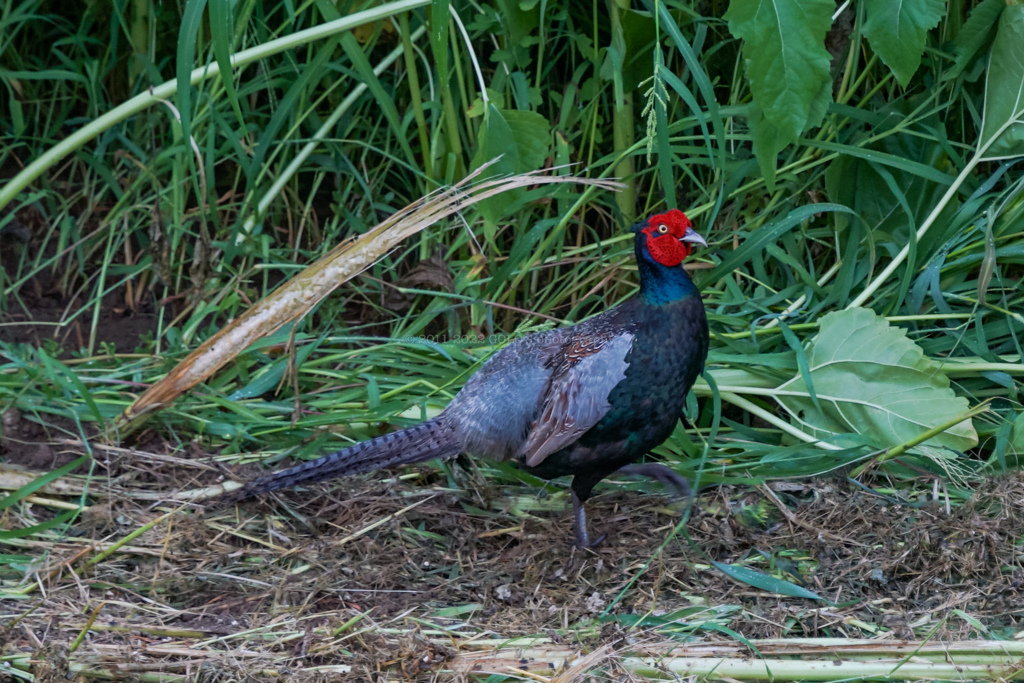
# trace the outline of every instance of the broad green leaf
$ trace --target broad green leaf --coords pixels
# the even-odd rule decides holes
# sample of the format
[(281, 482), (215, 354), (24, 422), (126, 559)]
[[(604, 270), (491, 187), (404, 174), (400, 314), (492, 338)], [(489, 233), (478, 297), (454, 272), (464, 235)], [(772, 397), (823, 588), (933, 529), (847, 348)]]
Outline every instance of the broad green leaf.
[(818, 92), (811, 100), (808, 114), (808, 118), (805, 130), (819, 127), (822, 123), (830, 105), (833, 101), (832, 98), (833, 84), (831, 78), (823, 82)]
[(985, 152), (985, 159), (1005, 158), (1024, 155), (1024, 5), (1008, 5), (1002, 13), (991, 53), (986, 83), (984, 117), (980, 140), (982, 145), (996, 136), (995, 142)]
[(525, 68), (530, 64), (533, 46), (533, 42), (537, 39), (535, 33), (539, 25), (540, 17), (540, 10), (537, 5), (527, 6), (517, 0), (498, 0), (495, 4), (497, 12), (501, 19), (501, 24), (507, 35), (507, 41), (504, 46), (516, 67)]
[(646, 12), (627, 9), (620, 14), (625, 53), (628, 57), (622, 69), (623, 86), (628, 91), (648, 88), (645, 83), (653, 74), (653, 60), (652, 49), (658, 38), (653, 15)]
[(644, 91), (650, 86), (647, 82), (653, 74), (654, 57), (651, 50), (658, 40), (653, 14), (620, 7), (616, 11), (618, 15), (618, 22), (613, 31), (611, 44), (606, 52), (600, 75), (606, 80), (614, 80), (621, 93), (616, 91), (616, 102), (621, 101), (621, 94), (639, 90)]
[[(536, 112), (516, 110), (501, 110), (492, 103), (488, 107), (484, 120), (479, 132), (477, 149), (472, 162), (472, 170), (497, 157), (502, 158), (487, 170), (486, 176), (509, 175), (537, 170), (542, 166), (549, 153), (551, 135), (548, 121)], [(498, 195), (480, 202), (480, 211), (492, 225), (503, 217), (506, 209), (513, 201), (522, 196), (522, 189)]]
[(712, 564), (721, 571), (732, 578), (742, 583), (770, 592), (793, 597), (817, 600), (824, 600), (819, 595), (798, 585), (741, 565), (721, 563), (713, 561)]
[(959, 75), (982, 49), (990, 45), (1002, 11), (1006, 6), (1005, 0), (982, 0), (973, 10), (954, 41), (956, 57), (954, 64), (947, 73), (945, 78), (954, 78)]
[[(800, 373), (781, 385), (777, 399), (791, 414), (795, 423), (802, 429), (822, 439), (838, 434), (857, 433), (877, 448), (894, 447), (915, 438), (925, 431), (954, 419), (969, 408), (967, 399), (955, 396), (940, 366), (924, 356), (919, 346), (907, 338), (904, 329), (892, 327), (870, 309), (855, 308), (823, 316), (818, 333), (811, 341), (806, 351), (815, 390), (822, 409), (816, 409)], [(971, 420), (966, 420), (924, 443), (929, 446), (965, 450), (978, 444), (978, 438)]]
[(888, 0), (866, 0), (863, 32), (872, 49), (893, 72), (901, 86), (906, 87), (919, 67), (924, 50), (928, 31), (938, 25), (944, 13), (944, 0), (902, 0), (895, 2)]
[(472, 163), (474, 169), (502, 154), (501, 160), (493, 167), (493, 174), (518, 173), (536, 170), (541, 167), (549, 152), (550, 146), (550, 129), (547, 120), (536, 112), (513, 110), (500, 110), (491, 103), (479, 134), (477, 150)]
[[(756, 101), (751, 103), (748, 115), (748, 124), (752, 140), (754, 154), (766, 183), (768, 192), (774, 192), (777, 156), (792, 140), (784, 137), (777, 126), (765, 118), (764, 113)], [(811, 101), (806, 128), (812, 128), (820, 125), (831, 102), (831, 80), (822, 84), (818, 94)]]
[(831, 83), (829, 54), (824, 46), (824, 38), (831, 25), (831, 17), (836, 5), (830, 0), (732, 0), (725, 16), (732, 34), (744, 41), (743, 52), (746, 73), (754, 100), (763, 112), (764, 118), (778, 129), (778, 144), (788, 144), (804, 131), (820, 122), (820, 115), (831, 99), (831, 89), (823, 90), (823, 85)]

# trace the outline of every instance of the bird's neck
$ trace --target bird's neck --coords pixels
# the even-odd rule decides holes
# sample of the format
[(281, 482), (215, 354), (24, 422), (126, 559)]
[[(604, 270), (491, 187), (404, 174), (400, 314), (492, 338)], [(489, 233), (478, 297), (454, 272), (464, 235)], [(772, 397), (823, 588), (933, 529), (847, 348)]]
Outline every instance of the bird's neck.
[(647, 303), (651, 305), (664, 305), (693, 296), (699, 296), (698, 290), (681, 266), (671, 267), (663, 266), (652, 261), (647, 257), (641, 257), (637, 260), (640, 274), (640, 296)]

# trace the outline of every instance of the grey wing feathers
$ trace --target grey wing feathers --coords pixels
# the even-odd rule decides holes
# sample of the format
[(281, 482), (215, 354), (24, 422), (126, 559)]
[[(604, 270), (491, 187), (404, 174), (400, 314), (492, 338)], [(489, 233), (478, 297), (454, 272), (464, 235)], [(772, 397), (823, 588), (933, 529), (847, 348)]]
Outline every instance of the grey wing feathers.
[(608, 398), (613, 388), (624, 379), (628, 364), (625, 359), (633, 345), (633, 334), (623, 333), (603, 342), (595, 352), (585, 355), (562, 367), (552, 378), (543, 399), (539, 414), (522, 447), (520, 455), (528, 466), (537, 466), (549, 455), (571, 444), (603, 418), (610, 408)]
[(625, 377), (626, 357), (632, 347), (634, 335), (624, 332), (611, 336), (597, 332), (581, 336), (570, 328), (534, 334), (512, 343), (497, 353), (470, 379), (445, 411), (447, 423), (456, 425), (463, 452), (498, 460), (517, 460), (533, 467), (551, 454), (571, 444), (603, 418), (610, 408), (608, 400), (611, 390)]
[(564, 344), (561, 330), (554, 330), (531, 335), (510, 344), (495, 354), (478, 372), (473, 375), (451, 403), (446, 411), (453, 423), (457, 424), (464, 452), (499, 460), (508, 460), (517, 456), (535, 418), (551, 377), (550, 360)]

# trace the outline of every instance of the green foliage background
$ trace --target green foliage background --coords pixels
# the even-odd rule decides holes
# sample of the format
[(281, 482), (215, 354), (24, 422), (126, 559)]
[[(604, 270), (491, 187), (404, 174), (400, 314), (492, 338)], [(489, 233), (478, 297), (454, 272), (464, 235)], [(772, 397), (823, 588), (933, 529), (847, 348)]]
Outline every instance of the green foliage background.
[[(197, 436), (225, 462), (269, 456), (307, 457), (438, 411), (505, 334), (578, 321), (621, 300), (636, 289), (627, 224), (651, 212), (683, 207), (709, 241), (693, 273), (705, 296), (713, 332), (709, 382), (697, 386), (690, 434), (681, 428), (659, 453), (704, 483), (814, 474), (857, 463), (912, 477), (930, 473), (963, 483), (976, 474), (1016, 467), (1024, 446), (1020, 399), (1024, 222), (1019, 165), (1024, 145), (1024, 6), (999, 0), (981, 2), (778, 0), (599, 2), (524, 0), (275, 3), (250, 0), (88, 3), (69, 9), (53, 0), (10, 1), (0, 27), (2, 170), (3, 326), (32, 316), (32, 285), (45, 279), (66, 307), (51, 341), (41, 346), (0, 342), (0, 401), (31, 419), (86, 435), (85, 422), (107, 423), (189, 351), (274, 286), (345, 238), (502, 153), (491, 174), (551, 168), (553, 173), (624, 178), (629, 189), (615, 195), (539, 188), (503, 195), (421, 235), (325, 302), (316, 313), (243, 354), (236, 363), (150, 421), (164, 435), (185, 444)], [(814, 362), (846, 337), (815, 337), (830, 312), (833, 325), (902, 340), (907, 349), (873, 386), (855, 363), (838, 376)], [(104, 344), (99, 320), (112, 295), (157, 321), (134, 354)], [(352, 30), (318, 35), (319, 28), (370, 7), (377, 18)], [(918, 432), (879, 427), (882, 414), (910, 414)], [(919, 404), (905, 402), (886, 382), (918, 392)], [(864, 347), (874, 363), (888, 356), (882, 342)], [(86, 331), (78, 344), (67, 332), (75, 324)], [(491, 475), (512, 480), (520, 476), (502, 468)], [(293, 339), (284, 358), (271, 352)]]

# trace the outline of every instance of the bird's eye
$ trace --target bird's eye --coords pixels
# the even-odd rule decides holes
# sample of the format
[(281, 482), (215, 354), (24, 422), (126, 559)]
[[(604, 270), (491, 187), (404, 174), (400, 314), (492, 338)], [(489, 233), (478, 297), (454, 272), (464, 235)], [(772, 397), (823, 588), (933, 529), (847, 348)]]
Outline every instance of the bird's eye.
[(668, 231), (668, 226), (664, 224), (660, 224), (657, 229), (660, 234), (666, 234)]

